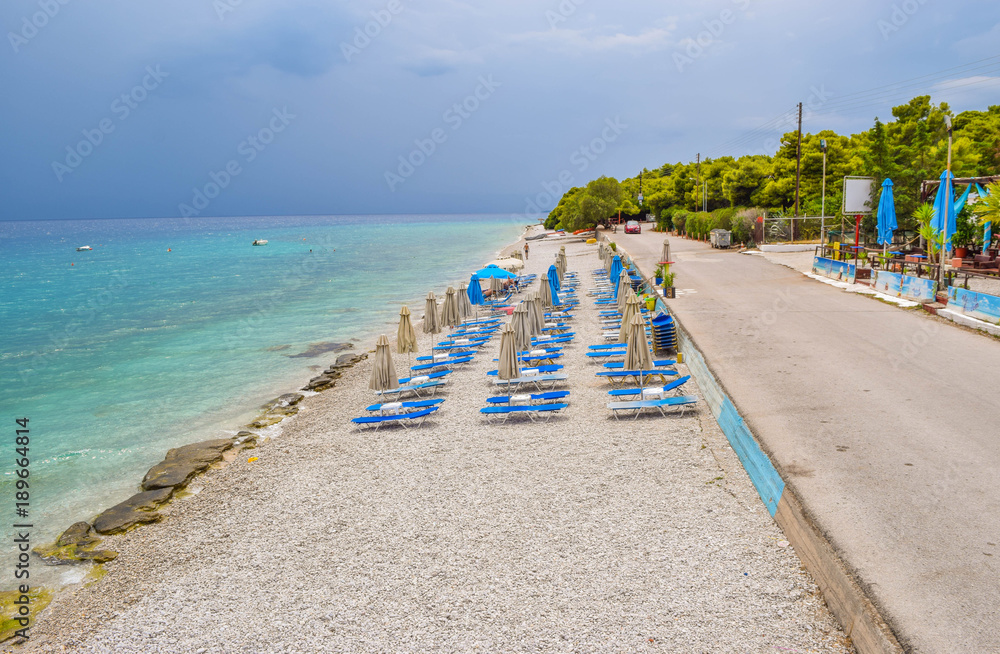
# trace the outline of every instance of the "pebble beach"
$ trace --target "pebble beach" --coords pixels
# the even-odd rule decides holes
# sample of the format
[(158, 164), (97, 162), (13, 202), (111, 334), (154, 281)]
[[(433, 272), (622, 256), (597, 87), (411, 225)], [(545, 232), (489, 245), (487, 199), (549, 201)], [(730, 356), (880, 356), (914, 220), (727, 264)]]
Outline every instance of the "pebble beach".
[[(597, 246), (567, 236), (531, 241), (526, 271), (542, 275), (565, 245), (569, 270), (579, 273), (581, 303), (571, 324), (577, 336), (560, 361), (568, 378), (569, 408), (548, 421), (487, 422), (478, 411), (495, 389), (485, 372), (496, 368), (499, 336), (447, 378), (441, 408), (420, 427), (358, 430), (349, 421), (375, 400), (368, 386), (373, 356), (346, 371), (333, 389), (306, 397), (298, 414), (282, 422), (280, 432), (194, 480), (185, 495), (163, 507), (164, 521), (106, 539), (102, 545), (121, 554), (86, 582), (63, 590), (40, 616), (28, 642), (5, 648), (17, 652), (602, 652), (853, 652), (850, 643), (826, 607), (817, 588), (761, 502), (735, 454), (703, 401), (684, 414), (615, 421), (607, 409), (609, 383), (594, 376), (602, 368), (584, 356), (587, 345), (600, 341), (599, 315), (587, 295), (598, 260)], [(417, 324), (420, 354), (429, 353), (431, 342)], [(393, 354), (397, 373), (406, 377), (407, 356)], [(693, 379), (683, 392), (702, 396)], [(419, 320), (423, 307), (409, 307)]]

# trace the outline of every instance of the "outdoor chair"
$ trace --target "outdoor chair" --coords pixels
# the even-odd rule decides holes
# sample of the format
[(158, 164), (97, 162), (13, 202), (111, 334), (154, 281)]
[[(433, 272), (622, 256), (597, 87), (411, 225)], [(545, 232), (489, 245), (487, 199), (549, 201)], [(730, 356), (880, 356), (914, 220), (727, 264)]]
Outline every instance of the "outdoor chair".
[(564, 403), (559, 404), (554, 403), (552, 404), (528, 405), (502, 406), (490, 406), (480, 409), (481, 413), (487, 416), (488, 420), (494, 417), (502, 417), (501, 423), (508, 421), (506, 420), (513, 415), (527, 415), (533, 422), (540, 416), (545, 416), (546, 421), (560, 411), (570, 406)]
[(637, 419), (642, 412), (647, 409), (655, 409), (660, 411), (661, 415), (666, 416), (666, 409), (671, 408), (679, 408), (682, 417), (687, 407), (696, 403), (698, 399), (696, 396), (675, 396), (652, 400), (644, 400), (624, 402), (610, 402), (608, 406), (615, 418), (618, 420), (620, 411), (635, 411), (633, 419)]
[(688, 375), (676, 380), (662, 387), (617, 389), (609, 390), (608, 394), (614, 397), (623, 397), (639, 395), (643, 399), (659, 399), (655, 396), (666, 396), (666, 394), (678, 389), (690, 380), (692, 376)]
[(352, 419), (352, 423), (356, 424), (359, 428), (363, 426), (373, 427), (376, 432), (381, 426), (391, 424), (397, 424), (404, 427), (421, 425), (428, 416), (440, 408), (436, 406), (413, 412), (391, 415), (365, 416)]

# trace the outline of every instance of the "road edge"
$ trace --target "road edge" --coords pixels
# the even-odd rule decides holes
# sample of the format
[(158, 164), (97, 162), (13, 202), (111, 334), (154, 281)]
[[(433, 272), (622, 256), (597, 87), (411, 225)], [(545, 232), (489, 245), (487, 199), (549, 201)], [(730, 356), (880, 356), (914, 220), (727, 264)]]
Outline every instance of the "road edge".
[(859, 654), (901, 654), (905, 651), (891, 628), (827, 539), (808, 515), (792, 489), (787, 486), (734, 404), (708, 362), (698, 348), (695, 340), (684, 328), (678, 316), (670, 311), (663, 299), (657, 301), (673, 316), (678, 333), (678, 350), (698, 384), (709, 407), (771, 515), (818, 586), (828, 606)]

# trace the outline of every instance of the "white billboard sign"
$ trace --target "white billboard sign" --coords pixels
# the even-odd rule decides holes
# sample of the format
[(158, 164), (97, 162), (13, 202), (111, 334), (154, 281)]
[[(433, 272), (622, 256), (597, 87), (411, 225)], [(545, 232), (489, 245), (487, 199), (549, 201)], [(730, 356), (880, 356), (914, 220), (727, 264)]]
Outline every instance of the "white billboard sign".
[(842, 213), (846, 215), (861, 214), (872, 214), (873, 191), (875, 180), (869, 177), (845, 176), (843, 198)]

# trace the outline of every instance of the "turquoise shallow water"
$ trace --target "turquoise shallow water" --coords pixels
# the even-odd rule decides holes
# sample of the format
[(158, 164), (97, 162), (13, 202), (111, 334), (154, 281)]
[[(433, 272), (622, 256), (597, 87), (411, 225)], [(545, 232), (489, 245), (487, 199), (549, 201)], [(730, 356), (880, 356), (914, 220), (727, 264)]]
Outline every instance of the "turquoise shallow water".
[[(420, 301), (430, 289), (441, 295), (447, 285), (461, 281), (519, 236), (525, 226), (499, 216), (350, 216), (338, 217), (0, 222), (0, 428), (8, 431), (0, 443), (12, 443), (15, 417), (31, 418), (31, 520), (36, 526), (35, 539), (53, 537), (75, 520), (88, 518), (134, 492), (145, 471), (171, 447), (219, 435), (244, 423), (264, 401), (300, 386), (315, 373), (308, 366), (327, 366), (336, 355), (293, 359), (314, 343), (357, 339), (366, 348), (375, 333), (391, 333), (402, 302), (420, 315)], [(0, 503), (12, 502), (12, 456), (3, 455)], [(257, 238), (269, 240), (266, 247), (250, 247)], [(92, 252), (76, 252), (81, 244), (93, 246)]]

